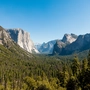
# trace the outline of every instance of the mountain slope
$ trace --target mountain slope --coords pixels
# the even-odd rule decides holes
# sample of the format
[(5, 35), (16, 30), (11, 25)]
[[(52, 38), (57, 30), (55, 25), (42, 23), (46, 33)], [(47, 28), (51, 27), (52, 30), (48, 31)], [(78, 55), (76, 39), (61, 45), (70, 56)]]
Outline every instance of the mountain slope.
[(12, 46), (14, 44), (13, 41), (10, 36), (3, 27), (0, 26), (0, 44), (6, 46), (4, 47), (8, 47), (8, 48)]
[(31, 54), (23, 49), (18, 45), (14, 42), (10, 36), (4, 28), (0, 26), (0, 51), (1, 55), (4, 54), (2, 55), (11, 57), (12, 55), (12, 59), (15, 55), (15, 57), (20, 58), (30, 58), (33, 56)]
[(77, 38), (77, 35), (70, 33), (72, 34), (65, 34), (62, 40), (61, 41), (65, 43), (70, 43), (74, 42)]
[[(69, 55), (75, 53), (81, 52), (85, 50), (87, 50), (90, 49), (90, 34), (85, 34), (85, 35), (79, 35), (78, 38), (73, 42), (69, 44), (66, 45), (65, 47), (62, 48), (61, 47), (58, 47), (58, 45), (54, 46), (54, 52), (56, 51), (57, 54), (59, 54), (59, 55)], [(57, 49), (60, 50), (62, 49), (62, 51), (57, 51)], [(55, 53), (53, 53), (54, 55)], [(57, 49), (56, 49), (57, 46)], [(60, 45), (60, 44), (59, 45)]]
[(53, 50), (53, 54), (57, 54), (61, 53), (63, 49), (66, 45), (65, 43), (60, 40), (57, 40), (54, 46)]
[(62, 54), (63, 53), (63, 49), (67, 46), (74, 42), (77, 38), (77, 35), (73, 34), (65, 34), (63, 38), (61, 39), (63, 40), (57, 40), (55, 45), (54, 46), (53, 50), (53, 54)]
[(56, 40), (53, 40), (46, 43), (41, 44), (43, 45), (37, 46), (35, 46), (40, 48), (37, 48), (40, 53), (43, 54), (52, 54), (53, 50), (53, 47), (56, 42)]
[(90, 49), (90, 34), (86, 34), (84, 35), (79, 35), (76, 41), (71, 44), (67, 46), (66, 47), (63, 51), (63, 53), (64, 51), (67, 56), (67, 54), (71, 54), (75, 52), (80, 52), (85, 50)]
[(21, 47), (31, 53), (39, 53), (37, 49), (35, 47), (31, 39), (30, 40), (30, 36), (29, 33), (28, 33), (23, 30), (18, 28), (19, 29), (7, 29), (7, 31), (10, 35), (13, 40)]
[[(58, 46), (60, 46), (61, 48), (61, 46), (64, 47), (65, 46), (68, 44), (72, 43), (73, 42), (77, 39), (77, 35), (73, 34), (65, 34), (61, 40), (53, 40), (46, 43), (41, 44), (37, 45), (35, 45), (35, 46), (41, 54), (48, 54), (57, 53), (62, 50), (59, 49), (58, 51)], [(55, 52), (53, 52), (54, 50)], [(60, 42), (59, 43), (59, 41), (60, 41)], [(54, 46), (55, 46), (55, 47), (54, 48)], [(56, 50), (57, 51), (55, 51), (55, 50)], [(64, 45), (64, 46), (63, 46), (63, 45)]]

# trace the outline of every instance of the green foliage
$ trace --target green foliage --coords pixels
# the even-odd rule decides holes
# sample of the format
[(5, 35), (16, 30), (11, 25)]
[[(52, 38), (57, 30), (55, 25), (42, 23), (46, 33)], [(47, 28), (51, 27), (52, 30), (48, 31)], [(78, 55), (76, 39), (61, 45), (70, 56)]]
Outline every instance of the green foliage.
[(4, 90), (4, 89), (3, 85), (0, 85), (0, 90)]
[(90, 84), (87, 84), (84, 88), (83, 90), (90, 90)]
[(88, 66), (90, 69), (90, 49), (89, 51), (87, 59), (88, 57)]
[(86, 72), (85, 71), (88, 67), (87, 68), (88, 64), (87, 59), (84, 59), (82, 62), (82, 72)]
[(36, 83), (34, 79), (30, 77), (25, 77), (24, 81), (27, 85), (27, 86), (26, 90), (35, 90), (36, 86)]
[(60, 82), (60, 85), (63, 87), (65, 87), (67, 83), (69, 77), (68, 72), (61, 72), (57, 74), (57, 76)]
[[(90, 84), (90, 69), (89, 68), (87, 69), (83, 72), (81, 72), (78, 78), (81, 86), (82, 90), (86, 90), (86, 89), (87, 88), (89, 88)], [(88, 89), (87, 90), (88, 90), (90, 89)]]
[(51, 90), (47, 87), (45, 86), (47, 85), (41, 85), (35, 90)]
[(72, 64), (71, 68), (74, 76), (77, 76), (79, 74), (80, 66), (79, 61), (77, 56), (75, 56), (75, 57)]
[(82, 58), (82, 61), (79, 61), (78, 57), (76, 57), (72, 60), (73, 56), (72, 58), (68, 56), (57, 56), (39, 55), (33, 55), (25, 51), (18, 46), (16, 45), (14, 45), (8, 48), (1, 45), (0, 46), (0, 82), (0, 90), (67, 90), (80, 90), (81, 87), (81, 90), (90, 90), (90, 72), (89, 61), (90, 63), (89, 57), (89, 53), (87, 59)]
[(67, 90), (78, 90), (79, 86), (78, 88), (78, 81), (77, 80), (73, 75), (69, 80), (67, 84)]

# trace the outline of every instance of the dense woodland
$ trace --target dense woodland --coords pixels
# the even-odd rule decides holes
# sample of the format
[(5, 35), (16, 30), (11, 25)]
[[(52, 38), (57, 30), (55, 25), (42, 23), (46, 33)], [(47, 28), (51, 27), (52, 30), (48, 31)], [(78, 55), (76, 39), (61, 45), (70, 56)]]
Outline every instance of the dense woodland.
[(60, 56), (54, 56), (36, 55), (32, 55), (29, 57), (25, 55), (25, 53), (22, 54), (21, 51), (15, 51), (21, 49), (15, 49), (18, 47), (14, 47), (14, 51), (12, 48), (8, 49), (0, 45), (0, 90), (90, 90), (90, 52), (88, 52), (87, 58), (83, 58), (79, 59), (77, 55), (73, 55), (72, 58), (65, 57), (61, 58)]

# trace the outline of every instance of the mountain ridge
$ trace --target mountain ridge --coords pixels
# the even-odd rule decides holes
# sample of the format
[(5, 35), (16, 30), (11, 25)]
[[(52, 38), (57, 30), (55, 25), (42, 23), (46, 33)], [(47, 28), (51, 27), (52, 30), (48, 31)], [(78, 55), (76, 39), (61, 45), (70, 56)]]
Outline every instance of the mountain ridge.
[(24, 31), (24, 30), (19, 28), (15, 29), (9, 29), (5, 30), (4, 28), (0, 26), (0, 44), (5, 46), (6, 47), (11, 47), (11, 44), (15, 44), (11, 42), (16, 42), (19, 46), (31, 53), (39, 53), (40, 51), (40, 54), (51, 54), (56, 55), (54, 54), (64, 55), (68, 55), (72, 54), (76, 52), (79, 53), (77, 52), (81, 52), (85, 50), (90, 49), (90, 33), (87, 33), (83, 35), (78, 35), (78, 36), (72, 33), (70, 34), (66, 34), (68, 33), (64, 34), (64, 35), (62, 39), (52, 40), (46, 43), (35, 45), (34, 44), (32, 40), (31, 41), (30, 36), (28, 32)]
[(39, 47), (39, 45), (35, 46), (40, 48), (37, 48), (40, 53), (43, 54), (52, 54), (53, 52), (54, 46), (58, 40), (59, 41), (62, 43), (65, 43), (62, 45), (66, 46), (66, 44), (69, 44), (73, 42), (77, 39), (77, 35), (76, 35), (72, 33), (70, 34), (64, 34), (63, 38), (62, 39), (58, 39), (49, 41), (46, 43), (41, 44)]
[(52, 40), (46, 43), (44, 42), (43, 44), (37, 45), (35, 46), (41, 54), (52, 54), (54, 44), (56, 43), (56, 40)]
[[(64, 55), (68, 55), (78, 52), (76, 53), (81, 52), (82, 52), (82, 51), (90, 49), (90, 33), (86, 33), (88, 34), (80, 35), (79, 35), (75, 41), (70, 44), (69, 44), (62, 48), (59, 48), (56, 44), (56, 47), (54, 44), (54, 49), (53, 54), (57, 53), (55, 54)], [(58, 49), (62, 49), (62, 51), (61, 52), (56, 50)], [(60, 45), (60, 44), (59, 43), (59, 45)], [(55, 52), (55, 53), (54, 53), (54, 52)]]
[(13, 40), (21, 47), (31, 53), (39, 53), (37, 49), (35, 47), (33, 42), (30, 38), (30, 34), (22, 29), (18, 28), (13, 28), (15, 29), (7, 29), (7, 31), (10, 35)]
[(1, 26), (0, 27), (0, 43), (1, 41), (0, 46), (0, 51), (1, 55), (6, 56), (12, 57), (11, 58), (15, 56), (15, 58), (29, 58), (33, 57), (33, 55), (22, 48), (16, 43), (14, 41), (10, 36), (8, 32)]

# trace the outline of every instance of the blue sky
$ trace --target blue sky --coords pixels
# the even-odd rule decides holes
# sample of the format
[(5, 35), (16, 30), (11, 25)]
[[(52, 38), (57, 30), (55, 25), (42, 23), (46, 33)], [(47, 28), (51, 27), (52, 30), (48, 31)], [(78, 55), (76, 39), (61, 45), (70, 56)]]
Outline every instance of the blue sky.
[(30, 35), (31, 39), (35, 42), (41, 43), (43, 42), (47, 42), (51, 40), (57, 39), (61, 39), (65, 33), (74, 33), (78, 35), (81, 34), (90, 33), (90, 0), (0, 0), (0, 25), (4, 27), (5, 28), (21, 28), (25, 30), (30, 33)]

